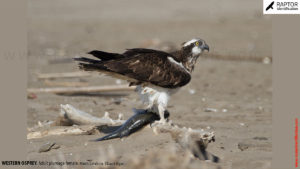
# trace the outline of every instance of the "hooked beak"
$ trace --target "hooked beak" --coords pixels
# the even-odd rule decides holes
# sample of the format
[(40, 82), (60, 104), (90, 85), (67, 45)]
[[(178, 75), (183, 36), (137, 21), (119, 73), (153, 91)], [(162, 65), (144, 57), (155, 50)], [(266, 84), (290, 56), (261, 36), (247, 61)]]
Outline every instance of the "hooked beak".
[(203, 48), (203, 50), (207, 50), (209, 53), (209, 47), (206, 43)]

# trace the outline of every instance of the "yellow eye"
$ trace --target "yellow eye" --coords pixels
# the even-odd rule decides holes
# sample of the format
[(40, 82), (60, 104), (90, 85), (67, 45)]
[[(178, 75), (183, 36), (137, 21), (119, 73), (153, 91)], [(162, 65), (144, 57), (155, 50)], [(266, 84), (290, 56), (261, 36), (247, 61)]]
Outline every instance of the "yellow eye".
[(194, 44), (197, 46), (199, 46), (199, 42), (198, 41)]

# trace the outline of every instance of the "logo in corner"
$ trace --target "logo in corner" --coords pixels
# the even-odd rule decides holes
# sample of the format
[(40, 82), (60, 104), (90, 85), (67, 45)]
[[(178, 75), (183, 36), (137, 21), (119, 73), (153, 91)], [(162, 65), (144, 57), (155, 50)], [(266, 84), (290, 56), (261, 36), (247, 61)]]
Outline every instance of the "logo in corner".
[(272, 1), (271, 4), (270, 3), (266, 9), (267, 12), (269, 9), (273, 9), (273, 6), (275, 1)]
[(263, 6), (262, 11), (263, 9), (263, 14), (300, 14), (300, 0), (263, 0)]

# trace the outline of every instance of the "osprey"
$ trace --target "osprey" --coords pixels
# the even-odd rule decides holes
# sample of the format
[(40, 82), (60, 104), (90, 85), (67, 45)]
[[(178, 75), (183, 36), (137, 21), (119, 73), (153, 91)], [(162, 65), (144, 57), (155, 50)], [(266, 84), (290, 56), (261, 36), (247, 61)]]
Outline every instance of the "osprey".
[(180, 50), (170, 53), (162, 51), (150, 49), (140, 48), (127, 49), (124, 53), (120, 54), (94, 50), (88, 53), (99, 59), (92, 59), (84, 57), (74, 58), (75, 60), (80, 61), (79, 65), (80, 69), (87, 71), (97, 71), (120, 79), (127, 80), (130, 86), (134, 85), (137, 86), (136, 90), (139, 94), (142, 101), (146, 104), (148, 109), (157, 113), (160, 115), (160, 122), (165, 122), (164, 113), (167, 107), (167, 104), (170, 96), (183, 86), (189, 83), (191, 79), (191, 74), (194, 68), (196, 62), (201, 53), (205, 50), (209, 51), (209, 46), (201, 39), (196, 38), (186, 42), (184, 42)]

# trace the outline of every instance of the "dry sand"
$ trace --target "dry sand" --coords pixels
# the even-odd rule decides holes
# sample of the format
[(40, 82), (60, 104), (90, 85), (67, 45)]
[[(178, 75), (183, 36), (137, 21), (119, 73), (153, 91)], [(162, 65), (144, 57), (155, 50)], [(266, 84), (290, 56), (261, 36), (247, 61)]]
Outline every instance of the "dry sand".
[[(60, 64), (49, 64), (49, 60), (75, 57), (94, 49), (121, 52), (125, 49), (142, 46), (148, 41), (157, 38), (161, 41), (179, 44), (194, 37), (202, 37), (210, 46), (211, 50), (208, 55), (238, 56), (242, 58), (253, 57), (271, 57), (271, 19), (262, 15), (261, 2), (257, 1), (236, 0), (222, 1), (215, 0), (202, 2), (196, 0), (188, 1), (156, 1), (142, 2), (138, 0), (129, 1), (63, 0), (50, 0), (46, 1), (30, 0), (28, 7), (29, 19), (28, 24), (29, 30), (28, 87), (46, 87), (45, 83), (36, 77), (36, 73), (52, 73), (78, 71), (76, 64), (72, 62)], [(113, 159), (105, 159), (106, 152), (111, 145), (115, 152), (114, 160), (124, 163), (123, 168), (144, 168), (138, 165), (161, 167), (165, 168), (183, 165), (182, 168), (271, 168), (271, 159), (272, 147), (271, 143), (272, 93), (272, 77), (271, 64), (264, 64), (256, 62), (208, 59), (207, 57), (199, 59), (194, 72), (192, 81), (171, 98), (169, 105), (170, 117), (173, 122), (182, 126), (207, 129), (214, 131), (216, 136), (216, 142), (209, 144), (208, 151), (221, 158), (221, 163), (215, 164), (210, 162), (195, 160), (184, 163), (187, 155), (180, 150), (168, 134), (155, 135), (151, 130), (146, 128), (122, 140), (117, 139), (103, 142), (89, 142), (89, 140), (100, 137), (104, 135), (46, 137), (42, 139), (28, 140), (28, 160), (52, 161), (64, 159), (71, 161), (104, 161)], [(113, 117), (117, 117), (118, 113), (123, 113), (126, 119), (132, 115), (132, 108), (143, 108), (135, 92), (126, 92), (113, 95), (105, 94), (67, 96), (50, 94), (37, 94), (37, 98), (28, 100), (28, 116), (27, 123), (29, 127), (36, 125), (38, 121), (54, 120), (58, 117), (60, 104), (71, 104), (85, 111), (97, 116), (102, 116), (105, 111), (110, 112)], [(117, 84), (116, 79), (103, 76), (66, 79), (72, 81), (87, 82), (91, 85), (102, 85)], [(43, 153), (38, 153), (38, 148), (48, 141), (53, 141), (62, 146), (58, 149)], [(206, 112), (206, 108), (212, 108), (218, 111)], [(120, 100), (121, 104), (115, 104), (115, 100)]]

